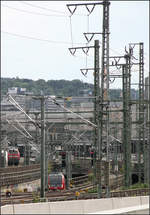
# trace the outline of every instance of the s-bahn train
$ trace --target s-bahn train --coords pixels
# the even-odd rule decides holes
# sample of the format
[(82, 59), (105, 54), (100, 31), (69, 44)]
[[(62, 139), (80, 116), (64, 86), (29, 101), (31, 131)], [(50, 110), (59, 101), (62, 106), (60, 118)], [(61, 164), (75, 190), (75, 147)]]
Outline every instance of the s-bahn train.
[(48, 179), (48, 189), (51, 190), (64, 190), (65, 188), (65, 178), (63, 174), (61, 173), (51, 173), (53, 174), (49, 174)]
[(8, 151), (8, 166), (15, 165), (17, 166), (19, 164), (20, 158), (20, 153), (18, 149), (19, 148), (9, 148)]

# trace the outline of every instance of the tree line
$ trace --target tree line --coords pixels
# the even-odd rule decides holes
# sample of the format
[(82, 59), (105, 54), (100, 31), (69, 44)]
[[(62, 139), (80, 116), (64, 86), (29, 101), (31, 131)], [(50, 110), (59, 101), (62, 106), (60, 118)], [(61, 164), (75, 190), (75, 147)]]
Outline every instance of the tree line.
[[(85, 93), (92, 95), (94, 89), (94, 85), (89, 83), (83, 82), (77, 79), (71, 81), (67, 80), (50, 80), (46, 81), (42, 79), (35, 80), (27, 79), (21, 79), (17, 77), (15, 78), (1, 78), (1, 95), (6, 95), (8, 91), (8, 88), (16, 87), (21, 88), (26, 88), (27, 92), (31, 92), (36, 95), (41, 93), (41, 91), (46, 95), (66, 96), (81, 96)], [(122, 96), (122, 90), (120, 89), (110, 89), (110, 98), (113, 99), (120, 99)], [(132, 89), (131, 92), (132, 99), (137, 98), (138, 94), (138, 90)]]

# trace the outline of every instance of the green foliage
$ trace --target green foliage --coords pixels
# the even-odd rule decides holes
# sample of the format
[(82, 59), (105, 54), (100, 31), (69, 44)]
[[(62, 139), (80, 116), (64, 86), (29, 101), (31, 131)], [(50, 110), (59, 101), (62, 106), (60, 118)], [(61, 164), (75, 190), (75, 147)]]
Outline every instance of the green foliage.
[(94, 174), (93, 173), (89, 173), (88, 176), (89, 181), (91, 181), (92, 182), (94, 178)]
[(97, 188), (91, 188), (93, 189), (89, 189), (88, 192), (89, 193), (97, 193)]
[(48, 173), (49, 175), (52, 170), (52, 165), (50, 161), (48, 164)]
[(132, 185), (128, 188), (131, 189), (145, 188), (148, 188), (149, 187), (148, 184), (142, 183), (137, 183)]
[[(50, 80), (46, 81), (42, 79), (40, 79), (36, 81), (34, 81), (30, 79), (21, 79), (18, 77), (14, 78), (1, 78), (1, 95), (6, 95), (7, 91), (8, 93), (8, 88), (15, 87), (26, 88), (28, 92), (32, 92), (37, 95), (41, 93), (42, 90), (45, 96), (46, 95), (51, 95), (71, 97), (72, 96), (80, 96), (83, 94), (84, 90), (88, 90), (92, 92), (93, 92), (94, 88), (94, 84), (84, 83), (81, 81), (77, 79), (70, 81), (62, 79), (63, 80)], [(122, 97), (122, 90), (120, 89), (110, 89), (110, 95), (111, 99), (118, 100), (120, 100)], [(138, 97), (138, 94), (136, 90), (132, 88), (131, 92), (132, 98)]]
[(134, 184), (129, 187), (128, 188), (124, 186), (124, 187), (121, 188), (121, 190), (134, 189), (138, 189), (147, 188), (150, 186), (148, 184), (142, 183), (138, 183)]
[(33, 199), (33, 203), (41, 202), (40, 201), (40, 197), (38, 193), (34, 192), (32, 193)]
[(1, 78), (1, 91), (2, 95), (4, 95), (8, 92), (8, 88), (15, 87), (26, 88), (28, 92), (32, 92), (35, 94), (40, 94), (42, 90), (44, 94), (47, 95), (66, 96), (79, 96), (81, 91), (85, 88), (85, 84), (87, 85), (88, 89), (91, 89), (89, 90), (93, 91), (93, 85), (91, 84), (81, 82), (80, 80), (74, 80), (70, 81), (66, 80), (50, 80), (46, 81), (42, 79), (35, 81), (29, 79), (9, 78)]

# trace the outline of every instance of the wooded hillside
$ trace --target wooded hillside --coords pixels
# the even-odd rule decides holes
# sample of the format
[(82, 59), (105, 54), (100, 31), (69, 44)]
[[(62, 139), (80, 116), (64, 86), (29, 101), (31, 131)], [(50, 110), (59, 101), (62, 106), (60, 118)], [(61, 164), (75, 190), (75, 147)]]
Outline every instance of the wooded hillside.
[[(8, 88), (14, 87), (25, 88), (26, 88), (28, 92), (32, 92), (35, 94), (40, 94), (41, 91), (43, 91), (44, 95), (48, 95), (67, 96), (81, 96), (83, 95), (83, 91), (86, 91), (93, 94), (94, 84), (84, 83), (78, 79), (70, 81), (66, 80), (50, 80), (46, 81), (42, 79), (40, 79), (36, 81), (30, 79), (10, 78), (1, 78), (1, 91), (2, 95), (4, 95), (8, 92)], [(121, 89), (111, 89), (110, 91), (110, 95), (111, 99), (119, 99), (121, 95)], [(134, 89), (132, 89), (132, 98), (136, 98), (134, 97), (137, 96), (137, 91)]]

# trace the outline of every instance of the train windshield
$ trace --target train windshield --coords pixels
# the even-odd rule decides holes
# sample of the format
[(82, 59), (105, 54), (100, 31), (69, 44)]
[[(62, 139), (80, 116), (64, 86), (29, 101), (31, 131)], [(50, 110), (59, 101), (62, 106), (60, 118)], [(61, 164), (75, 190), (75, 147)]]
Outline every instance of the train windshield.
[(49, 175), (50, 179), (50, 185), (52, 186), (56, 186), (61, 185), (62, 181), (62, 175)]
[(16, 150), (9, 150), (9, 153), (12, 154), (18, 154), (18, 151)]

